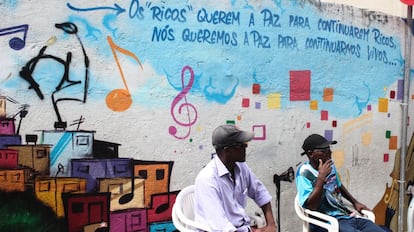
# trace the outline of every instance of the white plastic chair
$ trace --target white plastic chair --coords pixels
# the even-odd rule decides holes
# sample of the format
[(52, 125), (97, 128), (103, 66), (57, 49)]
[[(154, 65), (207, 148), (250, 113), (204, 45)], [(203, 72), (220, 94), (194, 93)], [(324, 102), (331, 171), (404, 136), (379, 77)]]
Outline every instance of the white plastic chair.
[(199, 223), (194, 220), (194, 185), (190, 185), (181, 190), (178, 194), (172, 210), (172, 220), (174, 225), (179, 231), (184, 232), (195, 231), (199, 230), (206, 231), (211, 231), (211, 229), (207, 226)]
[[(209, 232), (212, 231), (208, 226), (197, 222), (194, 219), (194, 185), (190, 185), (181, 190), (178, 194), (172, 210), (172, 220), (174, 225), (178, 230), (182, 232), (189, 231), (193, 231), (200, 230)], [(263, 215), (257, 213), (254, 214), (249, 214), (250, 220), (250, 226), (254, 226), (258, 228), (261, 228), (267, 225)]]
[(410, 202), (407, 211), (407, 231), (410, 232), (414, 232), (414, 201), (414, 197), (413, 197)]
[[(298, 200), (298, 196), (296, 195), (294, 202), (295, 210), (296, 213), (303, 222), (302, 224), (303, 232), (309, 232), (309, 224), (313, 224), (319, 226), (328, 230), (328, 232), (338, 232), (339, 230), (339, 225), (337, 219), (331, 216), (315, 211), (304, 208), (301, 207)], [(362, 213), (369, 219), (374, 222), (375, 222), (375, 215), (373, 212), (366, 210), (362, 210)]]

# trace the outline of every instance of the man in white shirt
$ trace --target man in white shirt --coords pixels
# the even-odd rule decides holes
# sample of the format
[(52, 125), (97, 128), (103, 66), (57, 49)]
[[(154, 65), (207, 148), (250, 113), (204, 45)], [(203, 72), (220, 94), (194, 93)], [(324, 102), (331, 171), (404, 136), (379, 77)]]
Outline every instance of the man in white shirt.
[[(253, 132), (242, 131), (233, 125), (221, 125), (214, 130), (212, 136), (212, 143), (216, 151), (212, 159), (200, 172), (196, 178), (195, 183), (195, 220), (210, 227), (212, 231), (276, 231), (276, 224), (273, 215), (271, 204), (271, 196), (265, 186), (257, 178), (245, 162), (247, 142), (251, 141), (254, 136)], [(259, 229), (250, 227), (250, 219), (245, 210), (248, 196), (253, 199), (258, 206), (262, 208), (266, 221), (266, 226)]]

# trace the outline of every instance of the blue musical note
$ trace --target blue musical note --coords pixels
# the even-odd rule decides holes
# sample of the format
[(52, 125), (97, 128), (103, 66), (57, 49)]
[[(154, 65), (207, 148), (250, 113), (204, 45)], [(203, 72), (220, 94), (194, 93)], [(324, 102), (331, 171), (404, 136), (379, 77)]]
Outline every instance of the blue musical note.
[(15, 50), (20, 50), (25, 47), (26, 42), (26, 38), (28, 29), (28, 25), (26, 24), (21, 25), (7, 28), (0, 29), (0, 36), (3, 36), (18, 33), (23, 32), (23, 38), (15, 37), (11, 38), (9, 41), (9, 47)]

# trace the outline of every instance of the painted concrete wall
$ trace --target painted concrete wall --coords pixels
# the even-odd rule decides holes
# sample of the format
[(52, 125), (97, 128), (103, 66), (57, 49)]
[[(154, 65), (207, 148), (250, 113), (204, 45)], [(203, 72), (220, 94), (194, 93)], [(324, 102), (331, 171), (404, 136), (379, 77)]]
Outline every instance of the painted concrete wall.
[[(94, 131), (94, 139), (120, 144), (118, 157), (144, 160), (173, 161), (169, 191), (176, 191), (192, 183), (199, 170), (209, 161), (212, 152), (211, 133), (216, 126), (227, 123), (233, 123), (256, 134), (248, 149), (248, 164), (274, 195), (273, 175), (281, 173), (305, 160), (300, 154), (302, 140), (311, 133), (319, 133), (340, 142), (334, 148), (334, 158), (344, 183), (355, 196), (373, 208), (384, 194), (386, 184), (391, 182), (390, 173), (394, 167), (394, 160), (401, 138), (401, 104), (403, 95), (404, 53), (404, 22), (400, 17), (341, 4), (327, 4), (316, 1), (116, 1), (17, 1), (7, 0), (0, 3), (0, 10), (3, 19), (0, 30), (0, 94), (7, 97), (5, 112), (7, 118), (15, 117), (24, 144), (26, 134), (41, 134), (44, 130)], [(282, 231), (299, 231), (299, 222), (293, 211), (294, 184), (283, 182), (281, 188), (281, 217)], [(28, 114), (19, 121), (22, 106), (27, 107)], [(410, 123), (408, 139), (413, 131)]]
[(346, 0), (322, 0), (321, 2), (327, 3), (346, 4), (346, 5), (353, 6), (358, 8), (381, 12), (391, 15), (402, 17), (406, 17), (407, 15), (407, 5), (404, 4), (400, 1), (385, 0), (371, 1)]

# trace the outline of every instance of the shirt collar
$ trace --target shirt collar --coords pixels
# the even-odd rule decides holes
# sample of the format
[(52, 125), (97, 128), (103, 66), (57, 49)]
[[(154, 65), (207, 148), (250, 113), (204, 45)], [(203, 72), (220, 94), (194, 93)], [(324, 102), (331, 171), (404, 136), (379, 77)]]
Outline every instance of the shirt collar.
[(217, 168), (219, 177), (220, 176), (223, 176), (230, 173), (229, 172), (228, 170), (218, 156), (219, 155), (215, 155), (214, 158)]

